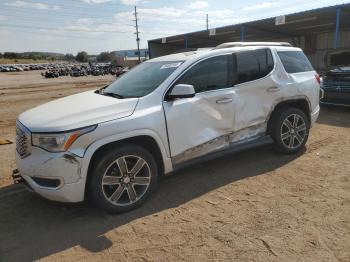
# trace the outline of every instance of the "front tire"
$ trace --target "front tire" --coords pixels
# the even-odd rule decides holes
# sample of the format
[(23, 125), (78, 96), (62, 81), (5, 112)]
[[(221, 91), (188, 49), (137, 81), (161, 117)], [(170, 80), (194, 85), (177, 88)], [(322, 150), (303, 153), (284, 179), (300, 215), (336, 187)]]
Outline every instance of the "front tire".
[(309, 120), (303, 111), (297, 108), (284, 108), (277, 111), (274, 115), (272, 130), (272, 137), (278, 150), (283, 153), (288, 154), (293, 154), (297, 153), (303, 149), (308, 139), (310, 124)]
[(158, 176), (158, 170), (157, 165), (151, 153), (150, 153), (142, 147), (134, 145), (123, 145), (116, 149), (108, 152), (101, 157), (96, 165), (93, 169), (89, 180), (88, 189), (89, 196), (95, 205), (108, 212), (113, 214), (126, 212), (140, 206), (148, 197), (152, 193), (156, 187)]

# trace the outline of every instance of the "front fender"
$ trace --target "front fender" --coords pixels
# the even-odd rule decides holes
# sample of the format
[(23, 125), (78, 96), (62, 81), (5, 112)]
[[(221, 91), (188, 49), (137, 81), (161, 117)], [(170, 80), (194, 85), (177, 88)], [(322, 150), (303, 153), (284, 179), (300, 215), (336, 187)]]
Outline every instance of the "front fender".
[(162, 157), (164, 166), (164, 172), (167, 173), (171, 172), (173, 169), (172, 163), (170, 158), (167, 154), (165, 147), (160, 137), (157, 133), (152, 130), (146, 129), (141, 129), (128, 132), (120, 133), (106, 137), (96, 141), (90, 145), (86, 151), (82, 160), (82, 164), (81, 175), (82, 178), (86, 178), (87, 176), (89, 165), (92, 158), (94, 154), (97, 150), (103, 146), (111, 143), (116, 142), (135, 137), (142, 136), (148, 136), (154, 139), (158, 145), (161, 152)]

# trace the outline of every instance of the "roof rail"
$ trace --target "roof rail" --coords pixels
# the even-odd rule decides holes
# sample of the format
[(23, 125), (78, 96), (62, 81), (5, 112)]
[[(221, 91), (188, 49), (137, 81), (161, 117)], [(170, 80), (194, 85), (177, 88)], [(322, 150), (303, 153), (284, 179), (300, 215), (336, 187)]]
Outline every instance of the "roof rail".
[(236, 47), (253, 46), (284, 46), (291, 47), (293, 46), (289, 43), (285, 42), (227, 42), (229, 43), (224, 43), (217, 46), (212, 49), (220, 49)]

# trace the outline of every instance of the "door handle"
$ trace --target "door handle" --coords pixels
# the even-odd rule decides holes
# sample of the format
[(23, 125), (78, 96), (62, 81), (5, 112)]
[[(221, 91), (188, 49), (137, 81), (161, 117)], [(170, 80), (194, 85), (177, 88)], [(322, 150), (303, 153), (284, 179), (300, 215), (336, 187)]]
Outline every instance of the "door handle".
[(223, 104), (232, 102), (234, 100), (231, 98), (224, 98), (217, 100), (216, 103), (219, 104)]
[(269, 92), (277, 92), (281, 90), (279, 87), (269, 87), (271, 88), (267, 88), (266, 91)]

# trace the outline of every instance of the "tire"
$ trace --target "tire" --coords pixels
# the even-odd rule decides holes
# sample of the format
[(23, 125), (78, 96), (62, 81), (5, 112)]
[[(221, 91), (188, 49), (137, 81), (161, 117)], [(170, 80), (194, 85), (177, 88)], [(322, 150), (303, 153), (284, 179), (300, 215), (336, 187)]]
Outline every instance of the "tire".
[(158, 177), (158, 168), (154, 156), (142, 147), (134, 145), (123, 145), (116, 149), (103, 154), (91, 172), (88, 183), (88, 194), (93, 203), (100, 208), (110, 213), (115, 214), (129, 211), (143, 204), (148, 197), (156, 188)]
[(272, 121), (272, 130), (271, 135), (277, 149), (281, 152), (287, 154), (294, 154), (299, 152), (304, 148), (309, 136), (310, 122), (304, 112), (297, 108), (291, 107), (289, 108), (284, 108), (280, 109), (274, 113)]

